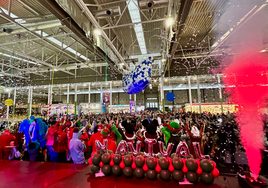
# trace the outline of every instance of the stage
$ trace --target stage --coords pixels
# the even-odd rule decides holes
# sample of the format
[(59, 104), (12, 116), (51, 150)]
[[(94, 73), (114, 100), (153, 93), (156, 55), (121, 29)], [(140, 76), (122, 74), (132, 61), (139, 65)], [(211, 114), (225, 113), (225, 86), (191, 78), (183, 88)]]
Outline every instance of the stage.
[(0, 185), (1, 188), (15, 188), (19, 187), (24, 188), (41, 188), (45, 187), (50, 188), (62, 188), (60, 187), (69, 188), (112, 188), (139, 188), (143, 187), (147, 188), (160, 187), (179, 187), (184, 188), (203, 187), (218, 188), (222, 187), (229, 188), (239, 188), (238, 182), (237, 178), (233, 177), (226, 177), (227, 179), (225, 181), (223, 176), (219, 176), (215, 181), (213, 185), (207, 186), (200, 182), (198, 185), (180, 185), (172, 180), (169, 182), (165, 182), (159, 178), (155, 181), (151, 181), (146, 178), (139, 180), (134, 177), (129, 179), (125, 178), (124, 176), (118, 177), (111, 176), (105, 177), (95, 178), (93, 173), (91, 171), (89, 165), (83, 165), (60, 163), (43, 162), (9, 161), (0, 161), (0, 178), (1, 176)]

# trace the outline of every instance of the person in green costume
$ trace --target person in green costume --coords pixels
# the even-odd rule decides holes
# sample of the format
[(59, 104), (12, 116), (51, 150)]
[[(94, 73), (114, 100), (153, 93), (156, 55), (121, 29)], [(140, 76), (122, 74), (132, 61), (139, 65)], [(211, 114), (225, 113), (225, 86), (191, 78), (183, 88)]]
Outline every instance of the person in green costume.
[(165, 136), (165, 140), (166, 146), (170, 143), (173, 143), (174, 145), (171, 153), (175, 153), (176, 151), (177, 146), (180, 142), (181, 141), (179, 131), (180, 133), (181, 127), (178, 121), (173, 121), (167, 124), (167, 127), (165, 127), (163, 126), (160, 118), (158, 116), (158, 122), (160, 126), (161, 131), (163, 132)]

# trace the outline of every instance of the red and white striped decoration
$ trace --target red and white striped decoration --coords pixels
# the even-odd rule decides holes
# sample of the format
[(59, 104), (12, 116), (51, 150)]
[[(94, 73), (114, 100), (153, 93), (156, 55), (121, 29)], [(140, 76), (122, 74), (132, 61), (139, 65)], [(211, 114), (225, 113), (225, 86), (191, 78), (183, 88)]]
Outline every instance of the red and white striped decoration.
[(48, 120), (51, 115), (51, 111), (52, 99), (52, 95), (50, 95), (50, 99), (48, 105), (47, 116), (47, 118)]

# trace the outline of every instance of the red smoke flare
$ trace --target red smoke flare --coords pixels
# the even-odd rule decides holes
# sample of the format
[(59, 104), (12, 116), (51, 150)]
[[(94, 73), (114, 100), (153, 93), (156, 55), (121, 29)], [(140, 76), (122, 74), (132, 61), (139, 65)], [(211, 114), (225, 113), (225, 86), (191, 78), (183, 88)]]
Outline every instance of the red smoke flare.
[(227, 75), (223, 79), (224, 84), (228, 87), (229, 86), (236, 86), (227, 88), (227, 90), (231, 92), (231, 96), (232, 100), (238, 104), (241, 108), (239, 110), (238, 116), (236, 120), (240, 128), (242, 144), (243, 144), (246, 151), (247, 156), (250, 169), (255, 180), (257, 179), (259, 173), (262, 160), (261, 155), (261, 149), (263, 149), (263, 124), (260, 115), (258, 111), (261, 105), (263, 105), (265, 96), (268, 94), (268, 85), (266, 72), (267, 68), (265, 61), (267, 62), (267, 58), (264, 57), (259, 54), (244, 54), (239, 57), (224, 71), (224, 75)]

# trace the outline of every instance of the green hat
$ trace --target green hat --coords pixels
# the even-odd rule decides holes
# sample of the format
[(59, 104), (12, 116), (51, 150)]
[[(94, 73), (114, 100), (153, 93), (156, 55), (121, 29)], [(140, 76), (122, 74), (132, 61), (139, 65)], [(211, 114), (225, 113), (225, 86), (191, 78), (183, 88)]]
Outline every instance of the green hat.
[(108, 136), (108, 135), (110, 131), (108, 129), (104, 129), (101, 131), (101, 135), (104, 136)]
[(179, 132), (181, 128), (181, 127), (178, 122), (172, 121), (174, 122), (172, 122), (168, 125), (168, 129), (172, 132)]

